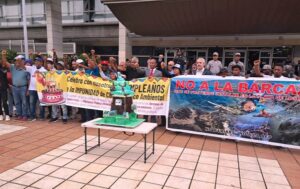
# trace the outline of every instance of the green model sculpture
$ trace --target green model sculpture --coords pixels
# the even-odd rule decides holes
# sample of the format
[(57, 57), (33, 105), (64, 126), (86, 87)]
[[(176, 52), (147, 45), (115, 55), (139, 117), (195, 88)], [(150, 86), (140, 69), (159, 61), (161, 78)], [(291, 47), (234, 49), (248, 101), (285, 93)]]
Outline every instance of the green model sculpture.
[(118, 75), (117, 80), (113, 81), (113, 85), (111, 89), (111, 93), (113, 98), (112, 100), (111, 111), (108, 111), (104, 112), (102, 120), (96, 121), (96, 125), (97, 124), (112, 126), (118, 126), (123, 127), (134, 128), (146, 120), (142, 119), (138, 119), (135, 110), (136, 112), (136, 107), (133, 103), (133, 100), (134, 92), (131, 88), (128, 81), (125, 81), (123, 77), (122, 77), (120, 73), (118, 73)]

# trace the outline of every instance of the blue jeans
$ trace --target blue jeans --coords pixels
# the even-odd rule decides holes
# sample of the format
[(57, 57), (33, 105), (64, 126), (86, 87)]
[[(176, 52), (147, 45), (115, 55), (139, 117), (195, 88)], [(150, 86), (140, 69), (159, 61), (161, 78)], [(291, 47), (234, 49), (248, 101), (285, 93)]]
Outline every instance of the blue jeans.
[(21, 87), (15, 87), (13, 86), (12, 88), (13, 92), (13, 96), (16, 108), (16, 114), (19, 116), (26, 117), (26, 118), (28, 117), (28, 113), (26, 97), (27, 86)]
[[(52, 118), (58, 118), (58, 111), (60, 106), (58, 105), (53, 105), (52, 108)], [(63, 119), (67, 119), (68, 117), (67, 112), (68, 114), (67, 110), (67, 106), (65, 105), (61, 105), (61, 107), (63, 115)]]
[(9, 115), (13, 116), (14, 114), (14, 110), (13, 109), (14, 105), (14, 101), (12, 91), (12, 89), (8, 89), (8, 101), (9, 111)]
[[(29, 92), (30, 98), (29, 103), (30, 101), (30, 117), (31, 119), (35, 119), (36, 117), (36, 105), (39, 100), (38, 98), (38, 94), (37, 91), (30, 90)], [(43, 106), (39, 106), (40, 108), (40, 113), (39, 118), (44, 119), (45, 117), (45, 107)]]

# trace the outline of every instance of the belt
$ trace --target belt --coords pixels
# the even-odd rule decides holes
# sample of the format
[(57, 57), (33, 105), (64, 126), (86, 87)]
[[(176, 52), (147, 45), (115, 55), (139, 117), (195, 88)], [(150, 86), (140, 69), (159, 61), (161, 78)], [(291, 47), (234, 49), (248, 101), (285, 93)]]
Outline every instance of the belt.
[(12, 85), (14, 87), (18, 88), (27, 87), (27, 85), (22, 86), (18, 86)]

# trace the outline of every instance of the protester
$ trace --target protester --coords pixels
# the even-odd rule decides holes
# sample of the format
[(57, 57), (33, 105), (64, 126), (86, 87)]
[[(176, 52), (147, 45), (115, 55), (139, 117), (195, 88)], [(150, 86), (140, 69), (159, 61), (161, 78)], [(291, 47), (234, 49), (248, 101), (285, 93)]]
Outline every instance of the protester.
[[(53, 105), (52, 108), (52, 118), (48, 121), (52, 123), (52, 122), (56, 122), (58, 119), (59, 106), (60, 108), (61, 106), (62, 113), (63, 115), (62, 120), (64, 124), (67, 124), (68, 118), (67, 106), (65, 105), (60, 105), (62, 106), (57, 105)], [(60, 71), (63, 71), (65, 69), (64, 64), (64, 62), (62, 61), (58, 61), (56, 65), (56, 69)]]
[(110, 72), (111, 72), (113, 71), (109, 70), (109, 62), (107, 61), (101, 61), (100, 65), (99, 63), (98, 66), (100, 72), (100, 76), (102, 79), (109, 80), (110, 78)]
[(142, 70), (139, 66), (139, 59), (137, 57), (133, 57), (131, 60), (130, 64), (131, 65), (126, 67), (125, 76), (126, 74), (126, 80), (129, 81), (133, 79), (141, 78), (145, 77), (145, 70)]
[(156, 59), (152, 58), (150, 58), (149, 61), (149, 68), (146, 68), (145, 73), (146, 76), (149, 77), (162, 77), (162, 72), (157, 69), (157, 64)]
[(168, 71), (167, 71), (165, 63), (162, 62), (161, 64), (162, 72), (163, 73), (165, 77), (170, 78), (171, 78), (182, 75), (182, 69), (180, 65), (179, 64), (175, 64), (172, 68), (173, 73), (171, 73)]
[(213, 55), (213, 59), (209, 61), (207, 65), (207, 69), (214, 75), (217, 75), (223, 67), (223, 66), (221, 62), (221, 61), (218, 60), (219, 56), (220, 55), (216, 52), (214, 52)]
[(6, 51), (5, 51), (3, 52), (2, 53), (2, 65), (10, 70), (12, 75), (12, 90), (15, 104), (16, 108), (17, 119), (20, 120), (27, 121), (28, 117), (28, 109), (27, 105), (26, 96), (28, 89), (28, 85), (29, 75), (25, 68), (25, 64), (24, 60), (25, 60), (24, 56), (20, 55), (18, 55), (15, 59), (15, 64), (11, 64), (7, 62), (6, 55)]
[(228, 68), (229, 72), (232, 73), (232, 66), (237, 65), (239, 65), (241, 68), (242, 69), (241, 74), (242, 75), (244, 76), (245, 74), (245, 68), (244, 63), (240, 61), (241, 57), (241, 54), (239, 53), (235, 53), (233, 61), (229, 63)]
[(187, 60), (185, 56), (184, 58), (183, 51), (182, 53), (181, 49), (178, 49), (176, 53), (176, 55), (173, 61), (176, 63), (174, 64), (179, 64), (181, 67), (183, 73), (185, 72), (186, 68)]
[(229, 72), (227, 68), (222, 68), (218, 74), (216, 75), (224, 77), (229, 76)]
[(7, 93), (8, 98), (9, 114), (10, 118), (14, 116), (15, 115), (14, 110), (14, 103), (12, 91), (12, 76), (10, 70), (8, 70), (7, 73), (8, 89), (8, 93)]
[(196, 61), (196, 68), (195, 73), (192, 74), (195, 75), (200, 76), (205, 75), (212, 75), (212, 74), (209, 70), (205, 68), (205, 59), (203, 58), (198, 58)]
[[(39, 101), (36, 85), (36, 73), (41, 72), (41, 73), (44, 72), (48, 71), (43, 67), (43, 60), (41, 57), (37, 57), (36, 59), (35, 57), (35, 65), (29, 66), (25, 66), (26, 70), (30, 75), (29, 92), (30, 101), (29, 99), (30, 115), (30, 119), (31, 121), (35, 121), (36, 119), (36, 106)], [(39, 117), (42, 121), (45, 117), (45, 108), (44, 106), (40, 106), (40, 113)]]
[[(8, 104), (7, 103), (8, 97), (7, 99), (9, 85), (8, 84), (7, 74), (8, 70), (6, 67), (6, 65), (3, 65), (3, 60), (0, 65), (0, 121), (5, 120), (5, 121), (9, 121), (10, 120)], [(2, 56), (6, 57), (6, 51), (2, 51)], [(4, 113), (3, 111), (4, 108)], [(3, 106), (3, 110), (2, 108)]]
[(232, 66), (231, 70), (232, 68), (232, 76), (241, 76), (241, 73), (242, 69), (239, 65), (236, 65)]
[(254, 69), (255, 73), (251, 76), (254, 77), (258, 77), (275, 78), (287, 78), (283, 76), (283, 71), (284, 67), (283, 64), (278, 63), (274, 65), (273, 73), (274, 74), (270, 76), (270, 75), (265, 74), (266, 72), (261, 73), (260, 68), (261, 61), (259, 60), (255, 60), (254, 63)]

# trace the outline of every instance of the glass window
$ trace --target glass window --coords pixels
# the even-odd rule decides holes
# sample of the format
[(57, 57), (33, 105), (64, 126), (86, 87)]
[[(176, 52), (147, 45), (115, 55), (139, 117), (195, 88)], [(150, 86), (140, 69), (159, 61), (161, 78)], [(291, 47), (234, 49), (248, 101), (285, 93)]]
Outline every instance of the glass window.
[(292, 48), (290, 47), (276, 47), (274, 48), (273, 57), (287, 57), (291, 55), (292, 53)]
[(152, 47), (136, 46), (135, 45), (132, 49), (132, 54), (137, 55), (147, 55), (149, 58), (149, 56), (153, 56), (153, 54), (154, 48)]

